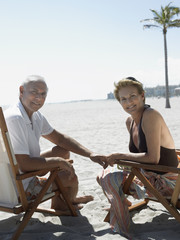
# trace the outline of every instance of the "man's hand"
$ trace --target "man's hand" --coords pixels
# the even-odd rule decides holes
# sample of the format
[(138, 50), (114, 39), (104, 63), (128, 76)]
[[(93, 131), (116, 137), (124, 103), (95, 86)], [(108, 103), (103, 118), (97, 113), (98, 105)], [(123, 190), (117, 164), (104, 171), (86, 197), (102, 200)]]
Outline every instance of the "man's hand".
[(102, 166), (103, 166), (104, 169), (107, 168), (108, 164), (107, 159), (107, 157), (103, 155), (99, 155), (97, 154), (93, 153), (90, 155), (90, 159), (94, 162), (98, 163)]

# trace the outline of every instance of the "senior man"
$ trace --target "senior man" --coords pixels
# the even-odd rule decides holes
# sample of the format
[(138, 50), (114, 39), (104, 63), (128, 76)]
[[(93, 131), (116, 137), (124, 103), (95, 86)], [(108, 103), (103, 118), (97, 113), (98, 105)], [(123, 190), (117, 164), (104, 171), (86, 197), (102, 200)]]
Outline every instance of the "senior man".
[[(59, 132), (50, 125), (46, 119), (39, 111), (39, 110), (43, 105), (47, 96), (48, 88), (46, 83), (43, 77), (35, 75), (31, 75), (23, 82), (19, 89), (19, 102), (5, 111), (5, 117), (14, 151), (20, 170), (24, 172), (39, 170), (49, 167), (60, 167), (63, 171), (59, 171), (59, 177), (61, 180), (72, 203), (77, 204), (82, 203), (86, 203), (93, 200), (92, 196), (77, 197), (78, 189), (78, 180), (73, 167), (68, 160), (70, 157), (70, 151), (82, 156), (89, 157), (93, 162), (97, 162), (105, 168), (107, 165), (105, 157), (95, 154), (72, 138)], [(28, 197), (31, 198), (39, 192), (44, 181), (44, 179), (40, 178), (38, 176), (27, 180), (23, 183)], [(62, 197), (58, 196), (52, 199), (51, 207), (57, 210), (67, 211), (67, 206), (61, 198)], [(51, 149), (41, 153), (39, 141), (41, 136), (56, 145)]]

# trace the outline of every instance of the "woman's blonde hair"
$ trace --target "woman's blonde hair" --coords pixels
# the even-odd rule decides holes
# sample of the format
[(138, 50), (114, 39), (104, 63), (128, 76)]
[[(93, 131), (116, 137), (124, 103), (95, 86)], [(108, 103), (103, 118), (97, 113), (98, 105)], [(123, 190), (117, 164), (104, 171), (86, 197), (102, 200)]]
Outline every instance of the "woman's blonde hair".
[(124, 87), (131, 86), (133, 86), (137, 88), (139, 94), (145, 93), (145, 90), (143, 88), (143, 84), (137, 80), (133, 77), (128, 77), (126, 78), (125, 78), (119, 81), (118, 83), (114, 83), (115, 88), (114, 91), (114, 95), (116, 99), (120, 102), (119, 94), (119, 90)]

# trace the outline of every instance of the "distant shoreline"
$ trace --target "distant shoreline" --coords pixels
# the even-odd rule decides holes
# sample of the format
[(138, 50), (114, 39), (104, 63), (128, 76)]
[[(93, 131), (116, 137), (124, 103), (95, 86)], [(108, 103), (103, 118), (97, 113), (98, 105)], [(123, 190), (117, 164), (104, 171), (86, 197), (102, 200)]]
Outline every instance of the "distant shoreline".
[[(71, 103), (84, 102), (99, 101), (106, 101), (104, 100), (112, 101), (110, 100), (116, 101), (116, 99), (114, 98), (106, 98), (102, 99), (90, 99), (74, 100), (61, 101), (57, 102), (47, 102), (44, 104), (62, 104)], [(165, 97), (163, 96), (146, 96), (146, 98), (152, 98), (161, 99), (165, 99)], [(170, 96), (169, 98), (171, 99), (172, 98), (180, 98), (180, 96)]]

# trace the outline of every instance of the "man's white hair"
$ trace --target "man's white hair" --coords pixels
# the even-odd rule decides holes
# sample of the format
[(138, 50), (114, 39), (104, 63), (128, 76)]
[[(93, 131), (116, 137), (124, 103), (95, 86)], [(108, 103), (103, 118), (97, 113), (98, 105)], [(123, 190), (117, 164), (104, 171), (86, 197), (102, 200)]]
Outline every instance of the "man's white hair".
[(26, 79), (26, 80), (22, 82), (21, 87), (22, 85), (25, 89), (26, 87), (29, 83), (41, 82), (45, 84), (47, 88), (47, 92), (48, 90), (48, 88), (45, 80), (44, 77), (43, 77), (39, 75), (29, 75)]

